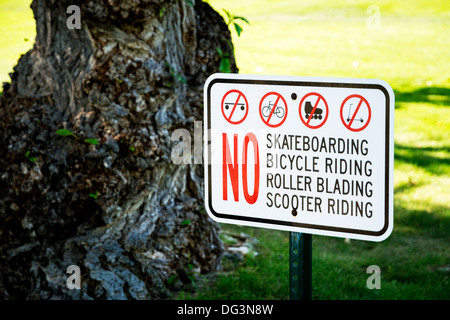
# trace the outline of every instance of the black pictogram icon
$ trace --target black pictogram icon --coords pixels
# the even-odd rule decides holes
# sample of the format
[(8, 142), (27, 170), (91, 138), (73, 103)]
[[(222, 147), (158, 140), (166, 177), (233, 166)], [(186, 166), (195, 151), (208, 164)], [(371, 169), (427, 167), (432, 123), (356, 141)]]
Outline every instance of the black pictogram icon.
[(364, 130), (369, 124), (371, 117), (371, 108), (369, 103), (367, 99), (362, 96), (357, 94), (353, 94), (344, 99), (341, 105), (340, 112), (341, 121), (346, 128), (354, 132), (358, 132)]
[(299, 113), (300, 119), (308, 128), (313, 129), (317, 129), (321, 127), (326, 123), (328, 116), (329, 111), (327, 102), (324, 97), (320, 93), (312, 92), (305, 95), (300, 102), (299, 107)]
[[(263, 107), (262, 112), (262, 113), (265, 118), (269, 117), (272, 112), (273, 107), (274, 109), (273, 102), (269, 102), (269, 104)], [(284, 108), (278, 105), (275, 108), (274, 112), (273, 110), (273, 115), (277, 116), (279, 118), (283, 118), (285, 112)]]
[[(308, 120), (314, 107), (312, 105), (310, 101), (306, 101), (304, 110), (306, 115), (305, 116)], [(321, 120), (323, 111), (322, 109), (317, 107), (313, 115), (313, 119), (317, 119)]]
[[(349, 106), (349, 110), (346, 121), (349, 122), (351, 121), (352, 117), (353, 114), (351, 113), (352, 109), (353, 103), (350, 103)], [(355, 118), (353, 121), (360, 121), (361, 123), (364, 122), (364, 119), (361, 117), (358, 119)]]
[(224, 96), (222, 100), (222, 113), (225, 119), (230, 123), (236, 125), (242, 123), (248, 115), (248, 103), (247, 99), (243, 93), (238, 90), (229, 90)]

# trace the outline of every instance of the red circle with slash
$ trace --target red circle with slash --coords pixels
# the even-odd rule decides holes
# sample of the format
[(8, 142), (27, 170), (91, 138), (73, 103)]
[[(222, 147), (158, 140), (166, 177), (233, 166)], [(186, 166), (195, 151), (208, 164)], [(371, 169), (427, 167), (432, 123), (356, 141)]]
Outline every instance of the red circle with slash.
[[(340, 117), (342, 122), (345, 127), (351, 131), (356, 132), (362, 131), (368, 126), (371, 119), (371, 108), (367, 100), (362, 96), (357, 94), (353, 94), (344, 99), (341, 105), (340, 112)], [(350, 108), (346, 119), (344, 119), (344, 108), (347, 102), (354, 97), (354, 100), (357, 105), (353, 112)], [(367, 113), (364, 113), (367, 117), (364, 124), (360, 127), (353, 125), (359, 122), (363, 123), (364, 121), (363, 117), (356, 119), (358, 112), (364, 110), (365, 107), (367, 109)], [(350, 107), (351, 109), (351, 104)]]
[[(323, 126), (327, 120), (329, 112), (328, 105), (324, 97), (320, 94), (315, 92), (311, 92), (304, 96), (300, 102), (299, 107), (299, 115), (301, 120), (308, 128), (315, 129), (319, 128)], [(307, 97), (314, 99), (314, 96), (318, 98), (314, 101), (306, 101)], [(319, 108), (324, 106), (326, 110), (326, 114), (322, 116), (323, 108)], [(310, 121), (316, 121), (317, 119), (321, 122), (313, 125)], [(303, 117), (303, 111), (306, 114)]]
[(269, 92), (263, 96), (260, 102), (259, 109), (260, 116), (263, 122), (268, 126), (273, 128), (281, 126), (285, 121), (287, 117), (288, 110), (286, 101), (280, 93), (274, 92)]
[(246, 118), (248, 114), (249, 107), (248, 100), (242, 92), (238, 90), (229, 90), (224, 96), (221, 103), (221, 107), (222, 113), (225, 119), (230, 123), (236, 125), (242, 123)]

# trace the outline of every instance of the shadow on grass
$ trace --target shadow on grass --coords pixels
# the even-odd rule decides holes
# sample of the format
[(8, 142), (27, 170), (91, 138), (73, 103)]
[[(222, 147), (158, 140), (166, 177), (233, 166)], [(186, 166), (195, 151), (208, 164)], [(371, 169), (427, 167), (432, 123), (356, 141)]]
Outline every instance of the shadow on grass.
[[(423, 87), (416, 90), (405, 92), (395, 90), (395, 101), (400, 103), (405, 102), (415, 102), (430, 103), (443, 106), (450, 106), (450, 88), (440, 87)], [(396, 108), (400, 107), (400, 105), (396, 105)]]
[(394, 194), (401, 193), (405, 192), (411, 189), (418, 187), (422, 185), (422, 183), (417, 183), (411, 180), (411, 179), (407, 182), (405, 182), (395, 187), (394, 188)]
[[(442, 147), (420, 147), (422, 148), (408, 146), (396, 143), (395, 144), (394, 153), (394, 157), (396, 161), (398, 161), (414, 165), (420, 167), (433, 174), (439, 175), (444, 174), (448, 171), (448, 166), (450, 166), (450, 157), (448, 156), (450, 153), (450, 147), (446, 146)], [(445, 157), (439, 157), (434, 154), (432, 154), (437, 152), (441, 152), (445, 153)]]
[(444, 213), (450, 209), (448, 207), (437, 205), (430, 205), (429, 209), (425, 210), (417, 209), (407, 209), (400, 204), (394, 204), (394, 231), (396, 232), (414, 235), (420, 235), (435, 238), (448, 238), (450, 234), (450, 217)]

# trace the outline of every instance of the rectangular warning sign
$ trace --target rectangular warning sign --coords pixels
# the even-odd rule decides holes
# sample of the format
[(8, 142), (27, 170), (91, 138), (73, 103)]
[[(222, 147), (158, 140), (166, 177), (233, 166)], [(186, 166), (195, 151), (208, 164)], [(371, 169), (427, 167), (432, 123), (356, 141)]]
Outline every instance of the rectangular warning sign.
[(394, 95), (390, 86), (382, 80), (366, 79), (291, 77), (230, 74), (214, 74), (206, 81), (204, 89), (204, 111), (205, 207), (210, 217), (219, 222), (330, 236), (342, 237), (381, 242), (389, 236), (393, 228), (393, 151)]

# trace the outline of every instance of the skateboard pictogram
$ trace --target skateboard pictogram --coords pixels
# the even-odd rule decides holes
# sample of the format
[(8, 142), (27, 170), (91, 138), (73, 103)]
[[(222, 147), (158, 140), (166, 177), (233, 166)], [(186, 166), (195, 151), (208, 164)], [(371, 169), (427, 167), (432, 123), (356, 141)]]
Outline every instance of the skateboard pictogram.
[(234, 124), (239, 124), (244, 121), (248, 114), (249, 107), (247, 99), (243, 93), (238, 90), (229, 90), (224, 96), (221, 103), (221, 110), (224, 117), (229, 123)]

